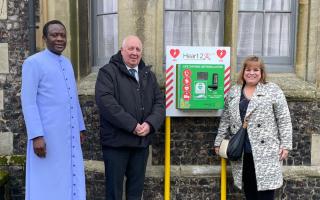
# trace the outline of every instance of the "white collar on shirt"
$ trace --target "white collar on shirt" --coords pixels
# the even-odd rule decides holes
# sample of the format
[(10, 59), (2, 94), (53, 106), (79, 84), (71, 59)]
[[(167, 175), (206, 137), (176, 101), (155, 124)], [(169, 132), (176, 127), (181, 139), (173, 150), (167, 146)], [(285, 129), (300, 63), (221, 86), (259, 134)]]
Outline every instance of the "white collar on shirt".
[(127, 70), (131, 69), (135, 69), (138, 74), (138, 66), (137, 66), (133, 68), (129, 67), (126, 65)]
[(135, 69), (137, 73), (135, 73), (135, 77), (138, 82), (139, 82), (138, 68), (138, 66), (137, 66), (133, 68), (129, 67), (126, 65), (128, 72), (130, 68), (131, 69)]

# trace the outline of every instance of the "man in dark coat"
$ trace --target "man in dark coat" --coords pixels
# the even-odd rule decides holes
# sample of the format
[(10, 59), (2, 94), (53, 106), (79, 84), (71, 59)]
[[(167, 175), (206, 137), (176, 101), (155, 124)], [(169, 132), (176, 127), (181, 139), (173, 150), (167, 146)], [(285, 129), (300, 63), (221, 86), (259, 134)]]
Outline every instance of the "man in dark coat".
[(126, 199), (131, 200), (140, 200), (142, 195), (146, 168), (149, 150), (148, 149), (153, 134), (162, 124), (165, 116), (164, 97), (159, 88), (155, 75), (145, 64), (142, 60), (142, 44), (139, 38), (135, 36), (128, 36), (124, 40), (120, 51), (111, 57), (109, 64), (107, 64), (99, 70), (95, 89), (96, 101), (100, 114), (100, 134), (105, 166), (106, 186), (106, 199), (111, 200), (122, 200), (122, 189), (124, 176), (126, 176)]

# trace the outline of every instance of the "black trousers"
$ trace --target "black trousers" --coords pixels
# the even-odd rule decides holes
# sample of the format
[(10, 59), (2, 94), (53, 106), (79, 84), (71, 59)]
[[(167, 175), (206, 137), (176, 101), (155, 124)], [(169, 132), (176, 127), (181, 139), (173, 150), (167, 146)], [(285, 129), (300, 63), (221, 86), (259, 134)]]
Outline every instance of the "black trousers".
[(139, 148), (121, 147), (119, 148), (103, 147), (103, 154), (105, 167), (105, 171), (106, 185), (105, 183), (106, 191), (106, 200), (122, 200), (124, 175), (126, 178), (126, 200), (141, 200), (144, 184), (145, 174), (147, 162), (149, 151), (148, 147), (144, 148)]
[(243, 187), (246, 199), (247, 200), (274, 200), (274, 190), (258, 191), (257, 188), (256, 176), (255, 171), (253, 157), (251, 153), (244, 153), (243, 164), (243, 178), (242, 176), (243, 183)]

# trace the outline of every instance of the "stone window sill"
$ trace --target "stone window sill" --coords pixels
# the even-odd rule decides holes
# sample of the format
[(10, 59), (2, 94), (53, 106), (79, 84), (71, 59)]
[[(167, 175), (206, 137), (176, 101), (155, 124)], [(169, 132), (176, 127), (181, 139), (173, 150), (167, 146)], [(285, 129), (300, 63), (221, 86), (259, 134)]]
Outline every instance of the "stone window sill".
[[(290, 101), (313, 101), (320, 98), (320, 91), (319, 89), (317, 90), (314, 84), (309, 83), (298, 78), (295, 74), (291, 73), (283, 73), (279, 74), (268, 74), (268, 79), (266, 80), (273, 82), (277, 84), (281, 87), (285, 94), (289, 102)], [(79, 93), (79, 95), (84, 95), (89, 96), (94, 95), (94, 89), (97, 76), (97, 72), (93, 72), (81, 80), (80, 81), (78, 85)]]
[(268, 74), (268, 76), (267, 80), (271, 82), (273, 82), (279, 85), (282, 89), (283, 90), (288, 101), (311, 101), (315, 100), (320, 97), (319, 92), (320, 94), (320, 90), (317, 91), (316, 87), (315, 85), (300, 79), (294, 74), (292, 73), (283, 73), (279, 74)]

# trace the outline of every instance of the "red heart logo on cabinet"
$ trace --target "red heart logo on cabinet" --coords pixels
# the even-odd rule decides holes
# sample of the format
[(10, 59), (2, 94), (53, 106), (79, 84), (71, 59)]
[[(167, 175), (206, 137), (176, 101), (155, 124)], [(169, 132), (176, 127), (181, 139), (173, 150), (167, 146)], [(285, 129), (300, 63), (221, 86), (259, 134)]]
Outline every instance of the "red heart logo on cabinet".
[(221, 60), (226, 54), (226, 50), (222, 50), (218, 49), (216, 53), (217, 53), (217, 55)]
[(171, 48), (170, 53), (173, 58), (175, 58), (180, 54), (180, 50), (178, 49), (172, 49)]

